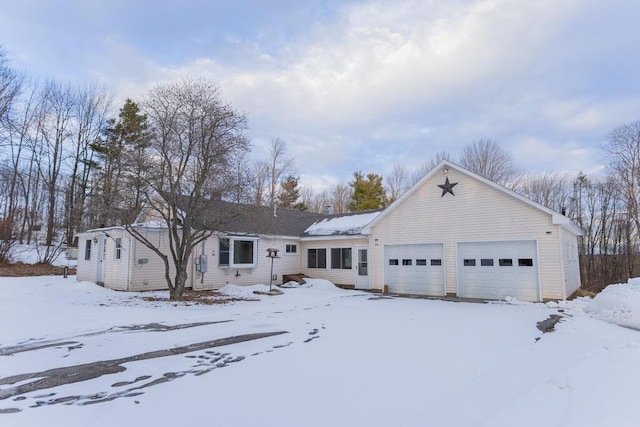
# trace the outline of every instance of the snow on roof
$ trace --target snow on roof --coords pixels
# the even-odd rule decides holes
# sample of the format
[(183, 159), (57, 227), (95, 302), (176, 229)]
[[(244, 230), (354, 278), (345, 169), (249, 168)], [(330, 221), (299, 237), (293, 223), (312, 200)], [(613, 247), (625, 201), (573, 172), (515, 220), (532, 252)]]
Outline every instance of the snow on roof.
[(305, 234), (314, 236), (343, 234), (352, 235), (361, 233), (362, 229), (370, 223), (382, 213), (380, 211), (340, 216), (327, 218), (316, 222), (305, 230)]

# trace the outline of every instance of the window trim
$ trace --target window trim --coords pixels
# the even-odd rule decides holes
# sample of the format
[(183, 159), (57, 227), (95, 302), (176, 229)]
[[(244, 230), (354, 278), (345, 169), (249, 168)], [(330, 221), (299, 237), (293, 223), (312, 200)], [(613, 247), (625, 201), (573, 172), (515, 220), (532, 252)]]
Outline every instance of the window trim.
[(121, 260), (122, 254), (122, 237), (119, 237), (115, 238), (115, 249), (114, 256), (115, 260)]
[(298, 255), (298, 245), (294, 243), (287, 243), (289, 244), (285, 244), (285, 254), (288, 255)]
[[(239, 236), (236, 237), (230, 236), (228, 237), (220, 237), (218, 245), (219, 255), (218, 265), (220, 268), (247, 269), (256, 268), (258, 265), (258, 238)], [(252, 263), (235, 263), (236, 242), (244, 242), (244, 241), (252, 243)], [(228, 264), (223, 264), (221, 254), (227, 252), (220, 249), (220, 243), (224, 240), (228, 240)]]
[[(307, 268), (312, 269), (327, 269), (326, 257), (326, 253), (327, 249), (325, 248), (307, 248)], [(320, 260), (319, 253), (324, 252), (324, 265), (320, 265), (319, 260)], [(311, 264), (311, 254), (313, 250), (315, 253), (315, 257), (314, 255), (315, 262), (313, 266)]]
[[(341, 247), (339, 248), (331, 248), (331, 269), (337, 269), (348, 270), (352, 269), (353, 261), (353, 252), (351, 247)], [(337, 254), (338, 265), (334, 267), (334, 260), (336, 260), (333, 254)], [(348, 259), (348, 266), (346, 266), (347, 262)]]
[(91, 259), (92, 244), (92, 240), (90, 239), (86, 239), (85, 247), (85, 251), (84, 260), (86, 261), (90, 261)]

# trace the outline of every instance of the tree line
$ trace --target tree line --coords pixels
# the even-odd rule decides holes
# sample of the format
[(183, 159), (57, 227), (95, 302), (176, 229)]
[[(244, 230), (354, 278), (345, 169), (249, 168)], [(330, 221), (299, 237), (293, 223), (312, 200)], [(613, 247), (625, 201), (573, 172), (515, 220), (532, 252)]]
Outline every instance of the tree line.
[[(287, 153), (287, 142), (273, 137), (267, 157), (257, 160), (250, 159), (251, 143), (245, 135), (247, 118), (222, 99), (219, 88), (210, 81), (189, 79), (152, 88), (139, 103), (128, 98), (113, 116), (113, 101), (107, 90), (94, 84), (76, 85), (52, 79), (37, 83), (13, 68), (0, 48), (0, 146), (2, 158), (0, 169), (0, 259), (7, 257), (13, 242), (30, 243), (37, 239), (41, 244), (41, 262), (51, 262), (65, 245), (72, 245), (75, 234), (83, 229), (133, 224), (143, 208), (153, 207), (160, 195), (164, 207), (156, 206), (156, 213), (169, 224), (189, 224), (213, 200), (322, 212), (342, 213), (383, 208), (394, 202), (444, 158), (572, 218), (584, 231), (580, 246), (583, 286), (594, 289), (604, 284), (623, 281), (636, 274), (640, 217), (638, 203), (640, 184), (640, 122), (627, 123), (611, 131), (604, 144), (608, 173), (590, 178), (581, 172), (575, 176), (555, 171), (539, 174), (525, 173), (517, 168), (511, 155), (491, 139), (480, 139), (465, 146), (458, 158), (447, 152), (436, 153), (415, 171), (408, 170), (403, 164), (396, 164), (387, 176), (354, 170), (351, 182), (335, 184), (322, 191), (299, 185), (294, 159)], [(206, 233), (185, 238), (175, 229), (173, 235), (175, 246), (170, 255), (163, 254), (166, 263), (184, 264), (192, 247), (206, 237)], [(179, 196), (187, 195), (200, 202), (186, 208)]]

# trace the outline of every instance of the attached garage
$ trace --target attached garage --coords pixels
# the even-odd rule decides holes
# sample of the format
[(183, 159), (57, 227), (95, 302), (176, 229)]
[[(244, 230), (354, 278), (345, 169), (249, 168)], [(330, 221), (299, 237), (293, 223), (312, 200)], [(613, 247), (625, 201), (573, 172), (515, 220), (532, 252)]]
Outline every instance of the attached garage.
[(471, 242), (457, 243), (458, 296), (462, 297), (486, 299), (501, 299), (509, 296), (522, 300), (539, 301), (539, 273), (537, 251), (537, 242), (533, 240), (515, 241)]
[(425, 244), (385, 245), (384, 249), (385, 269), (385, 283), (390, 293), (441, 296), (445, 294), (444, 266), (444, 255), (443, 244)]

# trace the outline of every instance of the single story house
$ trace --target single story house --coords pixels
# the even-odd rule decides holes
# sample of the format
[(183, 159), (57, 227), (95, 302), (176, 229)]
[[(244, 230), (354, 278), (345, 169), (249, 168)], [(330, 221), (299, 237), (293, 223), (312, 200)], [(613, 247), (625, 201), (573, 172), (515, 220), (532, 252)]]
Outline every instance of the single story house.
[[(211, 237), (195, 249), (187, 286), (197, 289), (217, 289), (228, 283), (244, 285), (270, 282), (271, 259), (266, 256), (268, 248), (279, 249), (278, 256), (273, 263), (273, 283), (281, 283), (283, 275), (301, 273), (312, 277), (325, 278), (337, 284), (392, 293), (436, 296), (453, 295), (466, 298), (499, 299), (510, 297), (532, 301), (565, 299), (580, 287), (577, 238), (582, 232), (570, 219), (448, 161), (444, 161), (386, 209), (361, 213), (328, 215), (244, 205), (242, 213), (219, 227)], [(137, 241), (121, 226), (81, 232), (77, 276), (78, 280), (94, 281), (114, 289), (135, 291), (166, 288), (162, 263), (154, 253)], [(166, 239), (166, 228), (141, 225), (145, 233), (161, 246)]]

